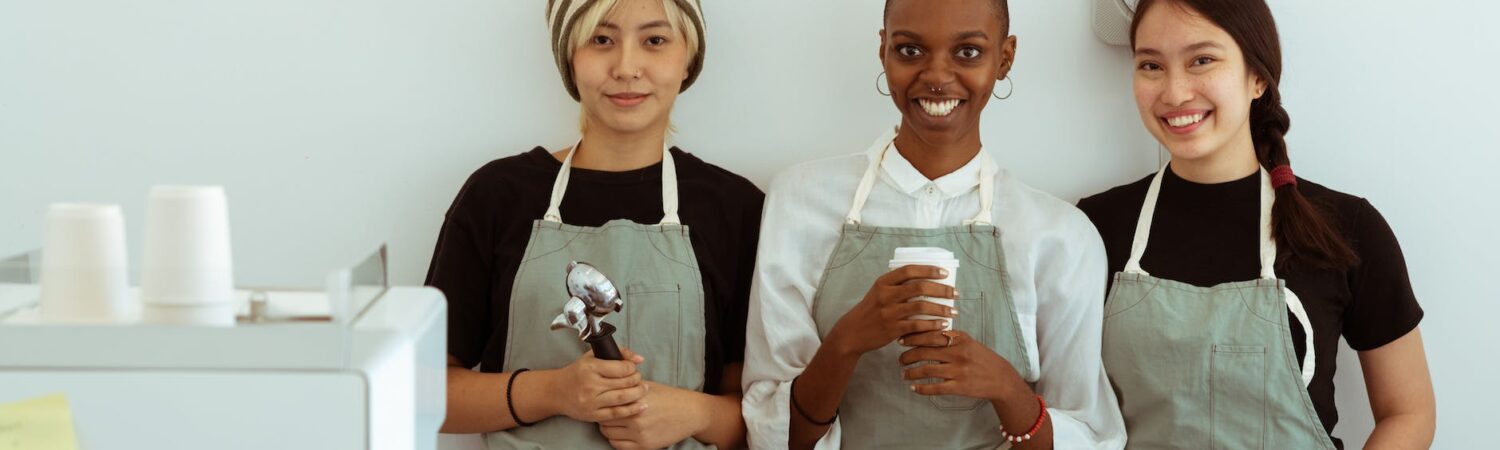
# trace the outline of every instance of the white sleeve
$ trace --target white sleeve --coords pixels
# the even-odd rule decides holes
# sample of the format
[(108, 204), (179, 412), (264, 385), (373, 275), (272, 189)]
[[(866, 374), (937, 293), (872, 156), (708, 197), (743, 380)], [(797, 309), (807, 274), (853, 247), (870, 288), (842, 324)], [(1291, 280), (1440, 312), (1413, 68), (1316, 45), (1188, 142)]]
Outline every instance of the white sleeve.
[(1037, 268), (1037, 338), (1040, 374), (1035, 390), (1046, 400), (1053, 424), (1054, 447), (1058, 449), (1123, 449), (1126, 439), (1125, 428), (1116, 397), (1104, 371), (1101, 354), (1102, 317), (1107, 260), (1101, 239), (1089, 220), (1079, 210), (1071, 209), (1062, 218), (1063, 232), (1050, 237)]
[[(794, 170), (773, 181), (768, 193), (748, 311), (745, 356), (742, 382), (743, 388), (742, 411), (748, 431), (749, 445), (754, 449), (782, 449), (788, 447), (791, 381), (805, 369), (821, 344), (821, 338), (811, 313), (811, 306), (818, 280), (837, 237), (838, 219), (813, 211), (791, 185), (801, 184)], [(836, 421), (816, 447), (820, 449), (839, 448), (840, 426)]]

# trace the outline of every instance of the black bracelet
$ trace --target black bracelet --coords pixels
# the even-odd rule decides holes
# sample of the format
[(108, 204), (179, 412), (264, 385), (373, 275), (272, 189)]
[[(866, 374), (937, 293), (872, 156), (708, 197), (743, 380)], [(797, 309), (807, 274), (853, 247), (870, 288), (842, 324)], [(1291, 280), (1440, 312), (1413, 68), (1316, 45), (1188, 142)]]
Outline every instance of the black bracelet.
[(812, 418), (800, 405), (795, 397), (795, 384), (800, 376), (793, 379), (789, 392), (790, 402), (799, 415), (809, 422), (819, 426), (829, 426), (835, 422), (839, 415), (839, 409), (836, 408), (834, 416), (826, 421), (820, 421)]
[(511, 416), (517, 425), (529, 427), (535, 424), (535, 422), (526, 422), (520, 419), (516, 412), (511, 393), (513, 391), (514, 383), (518, 375), (529, 370), (530, 369), (522, 368), (511, 373), (507, 385), (507, 392), (506, 397), (508, 410)]

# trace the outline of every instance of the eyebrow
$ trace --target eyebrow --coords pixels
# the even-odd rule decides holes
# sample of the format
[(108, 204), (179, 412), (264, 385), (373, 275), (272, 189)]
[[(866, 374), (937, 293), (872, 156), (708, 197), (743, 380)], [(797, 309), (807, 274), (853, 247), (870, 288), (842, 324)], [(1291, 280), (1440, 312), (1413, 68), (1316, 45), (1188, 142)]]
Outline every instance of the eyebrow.
[[(1187, 46), (1184, 50), (1184, 52), (1192, 52), (1208, 48), (1222, 50), (1224, 46), (1212, 41), (1203, 41)], [(1135, 55), (1150, 56), (1161, 56), (1162, 52), (1153, 48), (1143, 48), (1135, 51)]]
[[(645, 30), (655, 28), (662, 28), (660, 27), (670, 28), (670, 23), (665, 20), (657, 20), (655, 21), (649, 22), (638, 27), (638, 30)], [(600, 28), (605, 28), (618, 31), (622, 28), (611, 22), (606, 21), (601, 23), (597, 26)]]
[[(984, 40), (988, 40), (989, 38), (985, 32), (977, 30), (961, 32), (955, 35), (955, 40), (964, 40), (972, 38), (976, 38)], [(914, 32), (903, 30), (897, 30), (890, 33), (894, 37), (899, 36), (917, 40), (921, 40), (921, 36)]]

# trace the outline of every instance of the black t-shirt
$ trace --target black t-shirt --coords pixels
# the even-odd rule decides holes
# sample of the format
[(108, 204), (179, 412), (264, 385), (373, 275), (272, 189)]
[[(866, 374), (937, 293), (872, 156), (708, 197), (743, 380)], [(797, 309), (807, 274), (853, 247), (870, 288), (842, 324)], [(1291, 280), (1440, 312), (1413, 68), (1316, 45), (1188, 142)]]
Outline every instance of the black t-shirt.
[[(503, 372), (511, 289), (535, 221), (544, 217), (560, 162), (540, 146), (528, 152), (497, 160), (478, 169), (465, 183), (448, 212), (437, 242), (426, 283), (441, 290), (448, 299), (448, 352), (468, 368), (478, 364), (483, 372)], [(717, 395), (725, 363), (742, 362), (748, 301), (764, 196), (758, 188), (744, 178), (673, 147), (679, 186), (679, 216), (690, 231), (690, 240), (702, 273), (705, 296), (705, 391)], [(661, 164), (619, 173), (573, 168), (560, 210), (566, 224), (594, 227), (619, 218), (652, 225), (663, 218), (661, 195)]]
[[(1346, 271), (1299, 268), (1295, 263), (1278, 265), (1275, 272), (1302, 301), (1315, 331), (1316, 369), (1308, 390), (1321, 422), (1330, 434), (1338, 420), (1333, 384), (1339, 336), (1344, 336), (1351, 348), (1361, 351), (1376, 349), (1409, 333), (1424, 317), (1411, 288), (1402, 252), (1390, 226), (1368, 201), (1298, 178), (1300, 192), (1322, 211), (1353, 248), (1361, 263)], [(1185, 180), (1168, 170), (1163, 180), (1142, 267), (1154, 276), (1206, 287), (1227, 282), (1251, 280), (1259, 277), (1259, 220), (1260, 174), (1221, 184), (1199, 184)], [(1111, 274), (1121, 271), (1129, 257), (1136, 225), (1152, 176), (1081, 200), (1078, 206), (1091, 218), (1105, 243)], [(1305, 352), (1304, 330), (1296, 320), (1290, 321), (1299, 364)]]

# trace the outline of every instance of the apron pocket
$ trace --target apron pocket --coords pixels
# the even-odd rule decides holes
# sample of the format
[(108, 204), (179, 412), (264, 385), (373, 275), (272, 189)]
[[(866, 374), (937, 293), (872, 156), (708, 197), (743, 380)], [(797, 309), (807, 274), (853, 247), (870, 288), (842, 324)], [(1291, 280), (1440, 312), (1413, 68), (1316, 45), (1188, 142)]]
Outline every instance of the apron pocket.
[[(996, 332), (992, 324), (990, 306), (984, 300), (984, 296), (982, 292), (977, 295), (967, 296), (961, 296), (956, 303), (960, 313), (954, 320), (954, 329), (966, 333), (1006, 359), (1011, 358), (996, 348), (994, 336)], [(957, 411), (966, 411), (978, 408), (989, 402), (984, 399), (961, 396), (943, 395), (929, 397), (930, 402), (940, 410)], [(921, 380), (925, 383), (941, 382), (940, 379)]]
[(647, 359), (640, 367), (640, 371), (645, 379), (659, 383), (681, 387), (679, 365), (681, 350), (681, 328), (680, 285), (675, 283), (635, 283), (626, 287), (625, 297), (627, 346)]
[(1229, 345), (1213, 345), (1210, 380), (1211, 400), (1211, 424), (1210, 433), (1213, 449), (1236, 449), (1263, 448), (1265, 429), (1265, 397), (1266, 393), (1265, 346)]

